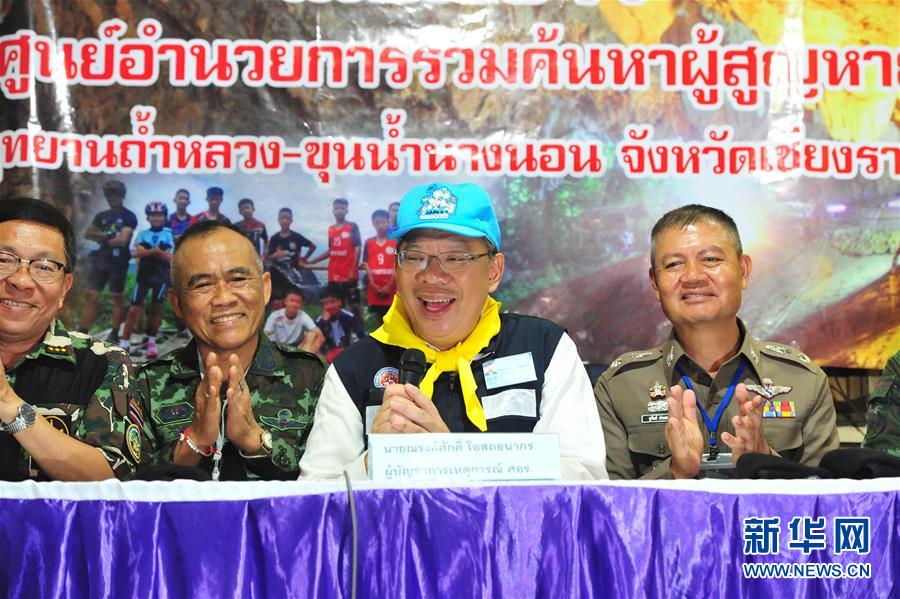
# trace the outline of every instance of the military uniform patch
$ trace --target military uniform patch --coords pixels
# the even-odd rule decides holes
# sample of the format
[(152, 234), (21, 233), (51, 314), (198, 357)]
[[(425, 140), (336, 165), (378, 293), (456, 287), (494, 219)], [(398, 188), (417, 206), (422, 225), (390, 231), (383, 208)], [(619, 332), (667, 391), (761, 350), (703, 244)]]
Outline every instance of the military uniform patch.
[(747, 390), (757, 394), (765, 398), (770, 399), (778, 395), (787, 393), (792, 390), (792, 386), (784, 386), (774, 385), (773, 381), (768, 378), (763, 378), (763, 385), (751, 384), (746, 385)]
[(126, 444), (131, 455), (136, 463), (140, 461), (141, 447), (141, 438), (139, 430), (137, 426), (131, 423), (127, 428), (125, 434)]
[(165, 424), (170, 424), (182, 422), (189, 422), (193, 415), (194, 410), (192, 405), (186, 401), (172, 405), (165, 405), (159, 408), (156, 414), (156, 419)]
[(301, 421), (291, 417), (291, 410), (283, 409), (278, 412), (277, 417), (262, 416), (259, 418), (262, 423), (273, 429), (282, 431), (293, 430), (297, 430), (302, 428), (306, 425)]
[(634, 359), (639, 359), (651, 356), (655, 353), (651, 351), (636, 351), (631, 353), (631, 358)]
[(666, 398), (667, 394), (667, 388), (663, 385), (657, 381), (648, 389), (649, 395), (651, 399), (662, 399)]
[(144, 426), (144, 422), (142, 410), (134, 398), (129, 399), (128, 416), (129, 420), (142, 429)]
[(71, 420), (69, 416), (54, 414), (43, 414), (43, 417), (57, 430), (68, 436), (71, 436), (70, 427)]
[(791, 351), (787, 348), (779, 345), (771, 344), (766, 344), (765, 347), (768, 350), (781, 355), (789, 355)]
[(674, 344), (670, 344), (669, 351), (666, 358), (666, 365), (667, 367), (671, 367), (674, 357)]
[(796, 413), (794, 401), (786, 400), (775, 401), (777, 400), (766, 399), (762, 407), (762, 414), (763, 418), (796, 418)]
[(652, 413), (668, 412), (668, 402), (665, 400), (654, 400), (647, 403), (647, 410)]

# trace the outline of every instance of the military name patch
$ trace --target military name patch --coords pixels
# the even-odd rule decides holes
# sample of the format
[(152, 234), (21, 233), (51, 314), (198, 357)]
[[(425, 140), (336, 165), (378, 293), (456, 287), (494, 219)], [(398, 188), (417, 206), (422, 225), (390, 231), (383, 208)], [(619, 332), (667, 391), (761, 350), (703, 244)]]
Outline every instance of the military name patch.
[(641, 415), (641, 420), (642, 424), (663, 423), (668, 422), (668, 413), (654, 413), (650, 414), (645, 414)]
[(141, 446), (141, 441), (140, 432), (137, 426), (131, 423), (126, 429), (125, 438), (128, 449), (135, 462), (140, 462)]
[(192, 405), (186, 402), (182, 402), (177, 404), (164, 406), (160, 407), (156, 413), (156, 419), (160, 422), (166, 424), (171, 424), (183, 422), (189, 422), (193, 415), (194, 409)]
[(399, 373), (398, 369), (390, 367), (384, 367), (377, 371), (373, 379), (373, 383), (376, 388), (385, 388), (390, 385), (399, 383)]
[(796, 418), (796, 413), (794, 401), (786, 400), (776, 400), (766, 399), (762, 407), (762, 414), (763, 418)]

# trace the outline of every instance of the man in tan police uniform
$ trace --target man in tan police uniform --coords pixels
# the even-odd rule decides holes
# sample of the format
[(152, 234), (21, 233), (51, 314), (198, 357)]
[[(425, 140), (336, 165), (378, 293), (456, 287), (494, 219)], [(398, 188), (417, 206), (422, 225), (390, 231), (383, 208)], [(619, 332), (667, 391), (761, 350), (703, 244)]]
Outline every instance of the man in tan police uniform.
[(629, 352), (616, 358), (595, 386), (607, 451), (607, 468), (611, 479), (689, 478), (698, 476), (703, 462), (709, 463), (720, 453), (732, 452), (732, 464), (744, 453), (774, 453), (803, 464), (816, 466), (825, 452), (838, 447), (835, 413), (827, 377), (805, 354), (794, 348), (753, 338), (737, 316), (743, 290), (747, 286), (752, 266), (751, 258), (742, 252), (738, 231), (732, 219), (724, 211), (692, 204), (667, 213), (655, 224), (651, 237), (650, 282), (666, 316), (673, 323), (673, 337), (654, 349)]

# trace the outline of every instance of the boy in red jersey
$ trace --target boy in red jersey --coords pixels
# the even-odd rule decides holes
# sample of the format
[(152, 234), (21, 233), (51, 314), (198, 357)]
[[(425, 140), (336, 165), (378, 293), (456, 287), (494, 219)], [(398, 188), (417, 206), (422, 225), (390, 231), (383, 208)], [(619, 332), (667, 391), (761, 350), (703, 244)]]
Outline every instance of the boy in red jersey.
[(376, 210), (372, 216), (372, 222), (376, 232), (376, 236), (367, 239), (364, 245), (362, 260), (367, 274), (367, 303), (369, 312), (379, 317), (378, 327), (392, 302), (396, 289), (396, 284), (393, 271), (395, 253), (397, 244), (395, 240), (388, 239), (387, 234), (389, 223), (389, 213), (384, 210)]
[(349, 211), (349, 202), (343, 198), (336, 198), (333, 203), (333, 214), (335, 218), (335, 224), (330, 226), (328, 230), (329, 249), (308, 264), (315, 264), (329, 258), (328, 273), (328, 285), (339, 294), (344, 305), (348, 306), (355, 315), (361, 320), (360, 297), (358, 286), (359, 268), (359, 261), (361, 246), (361, 238), (358, 226), (354, 223), (346, 220), (346, 216)]

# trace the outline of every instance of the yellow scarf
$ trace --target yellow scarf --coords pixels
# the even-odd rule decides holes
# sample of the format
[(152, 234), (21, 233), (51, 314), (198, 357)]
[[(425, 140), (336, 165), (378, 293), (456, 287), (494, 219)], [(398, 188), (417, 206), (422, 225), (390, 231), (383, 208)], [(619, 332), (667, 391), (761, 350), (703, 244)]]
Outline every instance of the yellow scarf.
[(419, 349), (425, 354), (427, 362), (431, 364), (420, 385), (422, 391), (429, 399), (432, 395), (434, 382), (443, 372), (458, 372), (468, 419), (483, 433), (487, 428), (484, 412), (476, 393), (477, 386), (471, 369), (470, 362), (476, 354), (487, 346), (491, 339), (499, 333), (501, 325), (499, 315), (500, 303), (488, 296), (482, 311), (481, 317), (474, 329), (467, 338), (452, 348), (442, 351), (437, 350), (426, 343), (413, 332), (405, 316), (405, 311), (399, 295), (395, 295), (392, 305), (384, 318), (384, 325), (371, 334), (373, 338), (388, 345)]

